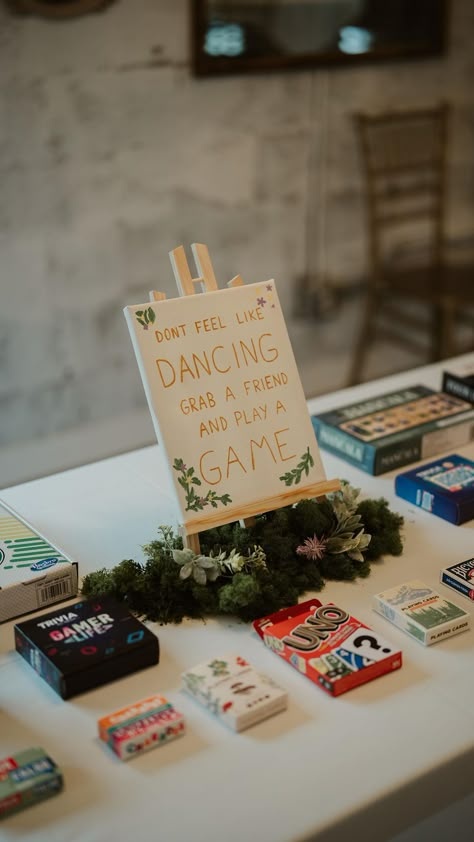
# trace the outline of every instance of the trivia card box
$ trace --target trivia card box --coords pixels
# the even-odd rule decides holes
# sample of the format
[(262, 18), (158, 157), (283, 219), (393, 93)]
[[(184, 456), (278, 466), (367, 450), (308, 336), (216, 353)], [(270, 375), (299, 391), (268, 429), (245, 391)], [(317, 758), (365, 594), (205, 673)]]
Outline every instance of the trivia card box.
[(57, 765), (45, 752), (42, 748), (30, 748), (0, 760), (0, 819), (31, 806), (60, 792), (63, 788), (63, 776)]
[(395, 491), (397, 495), (421, 508), (438, 516), (454, 524), (459, 525), (474, 518), (474, 461), (458, 454), (451, 454), (442, 458), (400, 474), (395, 479)]
[(260, 674), (242, 657), (232, 654), (202, 663), (182, 674), (184, 689), (207, 709), (235, 731), (241, 731), (274, 714), (286, 709), (288, 700), (286, 692), (279, 687), (269, 678)]
[(86, 600), (17, 624), (14, 628), (16, 650), (50, 686), (65, 699), (114, 680), (148, 666), (159, 663), (159, 645), (157, 637), (121, 604), (108, 596), (92, 600)]
[(309, 600), (255, 621), (254, 628), (267, 646), (287, 661), (295, 668), (334, 697), (402, 666), (402, 653), (383, 637), (344, 610), (332, 604), (323, 605), (319, 600)]
[(4, 503), (0, 503), (0, 623), (76, 596), (78, 583), (78, 564), (72, 561), (16, 512)]
[(472, 601), (474, 601), (474, 557), (463, 562), (449, 566), (441, 570), (440, 577), (441, 582), (454, 590), (462, 594)]
[(424, 645), (429, 645), (469, 629), (470, 625), (470, 615), (462, 608), (441, 596), (420, 580), (412, 580), (375, 595), (373, 605), (374, 609), (395, 625), (409, 634)]

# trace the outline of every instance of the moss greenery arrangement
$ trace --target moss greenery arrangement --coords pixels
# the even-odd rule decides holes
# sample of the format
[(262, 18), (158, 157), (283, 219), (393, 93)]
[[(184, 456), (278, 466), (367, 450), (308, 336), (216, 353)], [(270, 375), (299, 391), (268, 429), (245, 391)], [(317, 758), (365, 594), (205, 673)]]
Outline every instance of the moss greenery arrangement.
[(247, 622), (296, 603), (306, 591), (321, 591), (326, 579), (349, 580), (369, 576), (371, 564), (385, 554), (400, 555), (402, 551), (401, 530), (403, 518), (390, 510), (385, 499), (359, 500), (359, 491), (343, 481), (341, 490), (328, 496), (324, 501), (308, 500), (258, 516), (254, 525), (246, 528), (236, 522), (200, 533), (201, 555), (183, 547), (182, 541), (169, 526), (159, 526), (159, 538), (144, 546), (146, 562), (141, 564), (131, 559), (123, 561), (111, 570), (103, 569), (85, 576), (82, 585), (82, 592), (87, 598), (107, 594), (126, 602), (131, 611), (150, 620), (165, 623), (182, 621), (184, 617), (199, 618), (211, 615), (234, 615)]

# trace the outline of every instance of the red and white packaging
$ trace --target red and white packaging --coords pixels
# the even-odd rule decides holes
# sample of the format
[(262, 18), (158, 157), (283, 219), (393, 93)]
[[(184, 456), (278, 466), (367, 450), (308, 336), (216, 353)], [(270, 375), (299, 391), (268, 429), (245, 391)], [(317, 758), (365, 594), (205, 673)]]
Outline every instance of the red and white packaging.
[(253, 626), (266, 645), (331, 695), (337, 696), (364, 683), (401, 667), (402, 663), (402, 653), (380, 635), (344, 610), (332, 604), (323, 605), (319, 600), (309, 600), (255, 621)]

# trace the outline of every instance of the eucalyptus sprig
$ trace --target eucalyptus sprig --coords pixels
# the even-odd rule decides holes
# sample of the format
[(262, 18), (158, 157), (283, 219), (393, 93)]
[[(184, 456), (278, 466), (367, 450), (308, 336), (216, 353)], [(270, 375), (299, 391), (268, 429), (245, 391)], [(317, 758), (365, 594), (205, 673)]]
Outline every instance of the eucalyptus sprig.
[(181, 567), (180, 574), (180, 579), (186, 579), (192, 575), (195, 582), (201, 585), (205, 585), (209, 581), (215, 581), (219, 575), (220, 571), (216, 560), (202, 555), (198, 555), (188, 548), (182, 549), (172, 549), (173, 560)]

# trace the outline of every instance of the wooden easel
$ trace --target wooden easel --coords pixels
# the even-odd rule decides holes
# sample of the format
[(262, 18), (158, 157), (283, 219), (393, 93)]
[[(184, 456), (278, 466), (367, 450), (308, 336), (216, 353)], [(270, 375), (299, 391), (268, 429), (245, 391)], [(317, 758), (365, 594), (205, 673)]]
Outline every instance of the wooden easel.
[[(325, 494), (340, 490), (340, 480), (331, 480), (284, 492), (276, 496), (259, 500), (256, 504), (249, 505), (236, 516), (234, 510), (229, 517), (221, 512), (211, 514), (180, 527), (183, 544), (198, 555), (200, 551), (199, 532), (238, 519), (247, 527), (255, 523), (255, 515), (292, 504), (304, 499), (315, 498), (321, 500), (325, 499)], [(203, 244), (192, 244), (191, 248), (199, 276), (193, 279), (183, 245), (169, 252), (171, 264), (180, 296), (193, 295), (198, 291), (203, 293), (219, 290), (207, 247)], [(150, 300), (158, 302), (166, 299), (166, 293), (150, 290)], [(231, 288), (242, 286), (244, 282), (239, 274), (226, 284)], [(200, 290), (196, 289), (199, 284)]]

